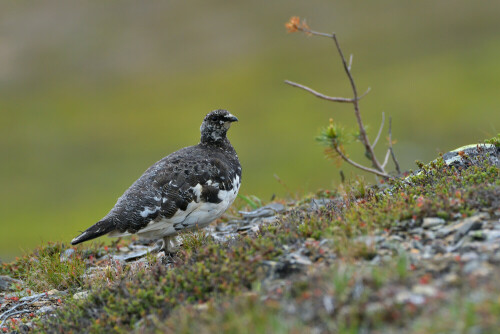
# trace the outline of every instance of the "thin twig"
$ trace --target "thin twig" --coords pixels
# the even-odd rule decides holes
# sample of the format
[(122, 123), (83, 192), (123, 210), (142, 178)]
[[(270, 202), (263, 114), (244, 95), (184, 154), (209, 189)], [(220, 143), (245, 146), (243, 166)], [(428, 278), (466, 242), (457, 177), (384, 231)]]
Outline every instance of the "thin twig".
[[(336, 97), (327, 96), (327, 95), (318, 92), (311, 88), (301, 84), (292, 81), (286, 80), (285, 79), (285, 83), (294, 87), (300, 88), (309, 92), (317, 97), (327, 100), (336, 102), (345, 103), (354, 103), (355, 100), (350, 98)], [(359, 100), (363, 98), (365, 96), (372, 90), (369, 86), (368, 88), (365, 93), (364, 93), (357, 98)]]
[[(34, 297), (33, 299), (25, 301), (25, 302), (15, 305), (11, 308), (1, 314), (0, 315), (0, 319), (4, 318), (3, 319), (3, 320), (0, 324), (0, 328), (4, 325), (5, 321), (6, 321), (11, 317), (18, 314), (31, 312), (30, 310), (26, 310), (16, 311), (17, 308), (24, 306), (30, 305), (37, 301), (42, 297), (45, 296), (45, 293), (33, 296), (30, 297)], [(23, 297), (26, 298), (30, 298), (28, 297)]]
[(320, 98), (331, 101), (345, 103), (353, 103), (354, 101), (353, 99), (340, 97), (333, 97), (325, 95), (314, 90), (306, 86), (287, 80), (285, 80), (285, 83), (295, 87), (303, 89)]
[(0, 315), (0, 319), (4, 318), (3, 317), (8, 315), (8, 313), (15, 311), (16, 308), (27, 305), (29, 303), (25, 302), (24, 303), (18, 304), (9, 309), (1, 314)]
[(28, 313), (33, 312), (30, 310), (21, 310), (13, 313), (9, 313), (5, 318), (0, 324), (0, 328), (2, 328), (5, 322), (10, 318), (16, 315), (24, 313)]
[(392, 144), (392, 117), (389, 117), (389, 149), (391, 153), (391, 156), (393, 160), (396, 170), (398, 174), (402, 174), (401, 173), (400, 167), (395, 155)]
[(387, 174), (378, 170), (363, 166), (353, 161), (343, 154), (341, 150), (334, 144), (333, 147), (343, 160), (355, 167), (365, 171), (371, 173), (378, 175), (384, 178), (388, 178), (391, 177)]
[(301, 27), (297, 27), (299, 31), (300, 30), (306, 32), (308, 34), (310, 34), (325, 37), (332, 38), (332, 34), (329, 34), (315, 31), (308, 29), (303, 28)]
[(382, 122), (375, 140), (374, 141), (372, 145), (373, 148), (375, 148), (376, 144), (377, 144), (382, 132), (384, 126), (385, 120), (385, 114), (386, 113), (382, 112)]
[(383, 164), (382, 165), (382, 166), (384, 169), (387, 164), (389, 160), (390, 152), (391, 151), (390, 148), (389, 148), (386, 153)]
[(371, 87), (368, 87), (366, 91), (356, 99), (359, 101), (360, 100), (365, 96), (371, 91)]

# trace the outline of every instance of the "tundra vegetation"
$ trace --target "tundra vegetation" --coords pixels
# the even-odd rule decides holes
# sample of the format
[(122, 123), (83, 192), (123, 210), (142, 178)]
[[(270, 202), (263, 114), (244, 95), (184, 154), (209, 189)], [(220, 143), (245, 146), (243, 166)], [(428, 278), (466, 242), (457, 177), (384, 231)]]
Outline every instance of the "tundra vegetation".
[[(359, 118), (359, 132), (350, 138), (362, 142), (372, 166), (364, 166), (351, 160), (345, 150), (346, 140), (339, 125), (333, 122), (319, 135), (332, 156), (381, 177), (378, 184), (372, 186), (361, 177), (343, 182), (337, 189), (323, 190), (292, 200), (277, 199), (286, 209), (275, 217), (224, 240), (215, 238), (211, 233), (203, 230), (184, 234), (181, 251), (170, 255), (150, 253), (138, 260), (126, 261), (118, 257), (138, 244), (135, 239), (119, 239), (109, 246), (96, 242), (71, 247), (65, 242), (48, 243), (0, 267), (1, 282), (5, 282), (0, 293), (0, 332), (15, 331), (117, 333), (141, 332), (210, 333), (289, 333), (320, 332), (355, 333), (359, 332), (392, 333), (494, 332), (500, 326), (500, 253), (498, 220), (500, 216), (500, 179), (498, 161), (500, 134), (475, 148), (480, 153), (488, 147), (497, 152), (472, 156), (459, 150), (457, 164), (448, 164), (442, 156), (428, 164), (418, 163), (416, 172), (389, 174), (385, 169), (390, 157), (398, 170), (389, 129), (387, 153), (382, 163), (374, 156), (373, 149), (381, 135), (382, 125), (373, 143), (369, 141), (360, 115), (356, 88), (350, 72), (351, 64), (344, 57), (335, 35), (331, 34), (349, 79), (354, 95), (347, 103), (353, 103), (355, 117)], [(216, 226), (226, 226), (240, 216), (239, 211), (254, 209), (267, 204), (256, 198), (242, 197)], [(304, 22), (293, 17), (286, 28), (316, 35)]]

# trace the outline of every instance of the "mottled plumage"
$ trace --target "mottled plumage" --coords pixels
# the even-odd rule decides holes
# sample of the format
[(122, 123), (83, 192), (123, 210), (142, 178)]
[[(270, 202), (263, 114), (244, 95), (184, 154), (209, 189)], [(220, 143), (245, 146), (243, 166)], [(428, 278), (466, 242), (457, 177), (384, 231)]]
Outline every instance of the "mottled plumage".
[(107, 234), (114, 237), (136, 234), (146, 238), (165, 238), (165, 248), (169, 250), (171, 238), (181, 231), (205, 226), (222, 215), (229, 207), (237, 196), (241, 181), (241, 167), (236, 153), (226, 136), (231, 123), (238, 119), (225, 110), (216, 110), (206, 115), (200, 129), (202, 138), (198, 145), (184, 148), (167, 156), (153, 165), (120, 197), (115, 205), (104, 218), (72, 240), (72, 245)]

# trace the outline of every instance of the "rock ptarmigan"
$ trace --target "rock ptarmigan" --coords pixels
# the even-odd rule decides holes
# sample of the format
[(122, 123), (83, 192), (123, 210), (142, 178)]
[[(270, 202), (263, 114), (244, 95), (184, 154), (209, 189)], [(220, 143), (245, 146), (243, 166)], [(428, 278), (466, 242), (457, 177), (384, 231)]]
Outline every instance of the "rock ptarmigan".
[(143, 238), (164, 238), (164, 250), (169, 252), (176, 247), (175, 236), (182, 231), (204, 227), (222, 215), (230, 206), (236, 198), (241, 182), (241, 168), (237, 154), (227, 138), (226, 134), (232, 122), (238, 119), (226, 110), (215, 110), (206, 115), (201, 126), (201, 139), (198, 145), (187, 147), (173, 153), (157, 162), (145, 171), (143, 175), (128, 188), (108, 214), (101, 220), (72, 240), (73, 245), (107, 234), (112, 237), (117, 237), (136, 234)]

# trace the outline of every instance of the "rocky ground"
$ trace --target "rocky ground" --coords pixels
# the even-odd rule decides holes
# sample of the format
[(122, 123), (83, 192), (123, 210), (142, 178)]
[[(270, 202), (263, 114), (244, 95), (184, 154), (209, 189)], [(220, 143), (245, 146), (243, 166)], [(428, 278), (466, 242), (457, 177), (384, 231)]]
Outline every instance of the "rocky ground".
[(500, 324), (500, 152), (497, 140), (485, 145), (465, 147), (449, 153), (427, 165), (420, 164), (417, 172), (376, 187), (368, 187), (361, 183), (346, 184), (334, 191), (326, 191), (295, 201), (274, 202), (256, 209), (230, 213), (225, 219), (203, 231), (182, 236), (183, 245), (177, 254), (165, 254), (153, 246), (136, 241), (120, 240), (109, 246), (98, 244), (71, 248), (62, 242), (46, 245), (12, 263), (2, 265), (0, 280), (0, 331), (7, 332), (162, 332), (310, 333), (400, 333), (486, 333), (495, 332)]

